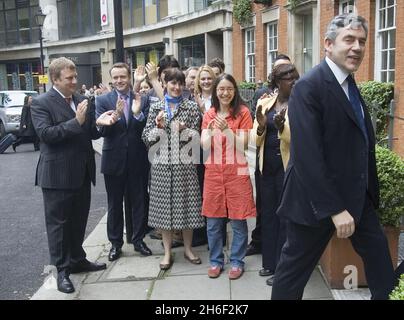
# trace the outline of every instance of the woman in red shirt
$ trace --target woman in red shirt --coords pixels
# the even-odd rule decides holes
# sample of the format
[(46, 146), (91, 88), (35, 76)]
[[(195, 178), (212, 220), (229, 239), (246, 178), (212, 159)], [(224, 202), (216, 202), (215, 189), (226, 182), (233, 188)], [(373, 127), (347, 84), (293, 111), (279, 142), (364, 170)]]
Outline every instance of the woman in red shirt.
[(230, 74), (223, 74), (214, 83), (212, 95), (212, 107), (205, 113), (203, 118), (201, 143), (204, 150), (210, 150), (209, 156), (205, 164), (205, 174), (202, 213), (207, 219), (207, 229), (210, 254), (210, 267), (207, 275), (212, 278), (217, 278), (223, 269), (224, 263), (223, 244), (222, 240), (224, 223), (229, 219), (232, 225), (233, 235), (230, 258), (231, 268), (229, 275), (230, 280), (238, 279), (244, 273), (244, 261), (247, 245), (248, 231), (246, 219), (256, 215), (253, 193), (245, 152), (248, 142), (248, 132), (252, 127), (252, 120), (249, 110), (244, 104), (239, 94), (236, 82)]

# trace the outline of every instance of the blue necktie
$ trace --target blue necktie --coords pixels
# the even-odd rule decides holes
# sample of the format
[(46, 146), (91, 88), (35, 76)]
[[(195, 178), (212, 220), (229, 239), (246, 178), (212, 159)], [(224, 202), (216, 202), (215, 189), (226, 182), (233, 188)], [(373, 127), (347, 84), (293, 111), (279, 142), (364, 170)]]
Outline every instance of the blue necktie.
[(362, 108), (358, 89), (351, 75), (349, 75), (347, 79), (348, 81), (348, 87), (349, 99), (354, 112), (359, 124), (360, 128), (362, 131), (365, 137), (367, 143), (368, 145), (368, 138), (367, 131), (365, 125), (364, 117), (362, 112)]

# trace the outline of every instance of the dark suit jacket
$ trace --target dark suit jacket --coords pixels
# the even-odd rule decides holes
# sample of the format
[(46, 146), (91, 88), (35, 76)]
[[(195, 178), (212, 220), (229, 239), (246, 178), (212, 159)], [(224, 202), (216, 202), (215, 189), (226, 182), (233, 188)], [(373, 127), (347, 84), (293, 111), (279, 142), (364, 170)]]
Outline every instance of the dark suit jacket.
[[(95, 165), (94, 152), (91, 140), (99, 138), (100, 136), (95, 125), (95, 106), (91, 102), (87, 110), (86, 120), (81, 127), (75, 117), (75, 113), (60, 94), (54, 88), (34, 99), (31, 108), (32, 121), (36, 132), (41, 142), (41, 152), (36, 173), (36, 184), (43, 188), (58, 189), (75, 189), (82, 186), (87, 170), (90, 176), (91, 180), (95, 185)], [(73, 95), (73, 100), (77, 106), (85, 97), (77, 95)]]
[[(147, 175), (149, 166), (146, 147), (141, 138), (143, 130), (147, 120), (148, 112), (146, 105), (146, 97), (142, 97), (142, 110), (144, 118), (141, 122), (135, 119), (130, 111), (129, 121), (127, 125), (125, 117), (122, 117), (118, 122), (111, 126), (105, 126), (100, 128), (101, 134), (104, 138), (101, 166), (101, 173), (111, 175), (122, 175), (127, 168), (132, 173), (142, 173)], [(103, 113), (110, 110), (115, 110), (116, 104), (118, 97), (115, 90), (107, 94), (103, 95), (97, 97), (95, 102), (96, 106), (96, 116), (98, 117)], [(133, 94), (130, 92), (130, 101), (133, 101)]]
[(30, 106), (28, 105), (24, 105), (22, 109), (22, 111), (20, 123), (19, 136), (24, 136), (26, 137), (31, 136), (35, 136), (36, 134), (32, 123)]
[(330, 217), (346, 209), (358, 223), (364, 206), (367, 191), (375, 207), (379, 205), (379, 192), (374, 149), (375, 138), (369, 115), (365, 103), (361, 100), (365, 115), (365, 122), (367, 129), (369, 141), (368, 148), (365, 137), (360, 128), (350, 103), (341, 86), (324, 60), (299, 80), (293, 89), (289, 102), (288, 111), (291, 133), (291, 157), (286, 171), (282, 197), (278, 213), (296, 223), (313, 226), (332, 223)]

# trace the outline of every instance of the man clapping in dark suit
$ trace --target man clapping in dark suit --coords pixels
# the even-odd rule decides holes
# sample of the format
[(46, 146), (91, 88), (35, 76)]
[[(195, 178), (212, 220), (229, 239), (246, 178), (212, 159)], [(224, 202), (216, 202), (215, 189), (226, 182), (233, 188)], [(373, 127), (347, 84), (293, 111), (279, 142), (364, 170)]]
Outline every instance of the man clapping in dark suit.
[(123, 242), (123, 201), (125, 197), (126, 208), (130, 208), (130, 216), (132, 220), (132, 242), (135, 250), (144, 256), (150, 256), (152, 252), (143, 241), (147, 226), (149, 196), (147, 191), (149, 166), (147, 150), (141, 138), (147, 118), (148, 109), (141, 108), (140, 95), (135, 96), (131, 90), (131, 74), (129, 66), (124, 63), (117, 63), (112, 66), (110, 73), (113, 85), (115, 89), (107, 94), (96, 97), (97, 124), (100, 124), (100, 115), (106, 112), (112, 112), (119, 117), (118, 121), (107, 126), (100, 126), (100, 131), (104, 139), (102, 152), (101, 171), (104, 175), (108, 201), (107, 232), (108, 238), (112, 245), (108, 257), (110, 262), (120, 258)]
[(69, 59), (63, 57), (53, 60), (49, 67), (50, 78), (53, 84), (53, 88), (33, 100), (31, 111), (33, 124), (41, 144), (41, 151), (36, 173), (36, 184), (42, 188), (44, 201), (45, 216), (51, 263), (56, 266), (58, 273), (57, 282), (58, 290), (65, 293), (74, 293), (74, 287), (69, 277), (69, 273), (76, 273), (102, 270), (106, 268), (106, 264), (89, 262), (86, 258), (86, 254), (82, 246), (90, 207), (91, 195), (91, 182), (95, 185), (95, 164), (94, 153), (91, 140), (99, 138), (99, 134), (95, 125), (95, 107), (84, 97), (75, 94), (77, 83), (76, 65)]
[(364, 57), (368, 30), (366, 21), (360, 16), (346, 14), (335, 17), (330, 23), (327, 29), (324, 42), (326, 58), (298, 81), (294, 87), (289, 102), (288, 112), (291, 135), (290, 160), (285, 173), (284, 187), (278, 214), (289, 220), (287, 227), (287, 240), (282, 249), (280, 260), (275, 272), (271, 299), (302, 299), (304, 287), (334, 232), (341, 238), (350, 238), (353, 247), (363, 260), (367, 281), (373, 299), (387, 299), (393, 287), (394, 279), (393, 267), (386, 239), (375, 211), (379, 201), (379, 192), (375, 158), (375, 139), (369, 113), (352, 76), (353, 72), (357, 71)]

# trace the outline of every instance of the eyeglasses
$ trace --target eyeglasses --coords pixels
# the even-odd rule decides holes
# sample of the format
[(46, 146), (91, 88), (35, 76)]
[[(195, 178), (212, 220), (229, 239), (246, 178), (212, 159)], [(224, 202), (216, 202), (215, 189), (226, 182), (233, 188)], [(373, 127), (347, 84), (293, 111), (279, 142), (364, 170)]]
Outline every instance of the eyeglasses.
[(286, 81), (290, 81), (289, 82), (291, 81), (298, 80), (298, 79), (299, 78), (295, 77), (291, 76), (293, 77), (288, 77), (280, 78), (280, 80)]
[(230, 93), (233, 93), (234, 92), (234, 88), (217, 88), (217, 92), (221, 94), (225, 92), (226, 91)]

